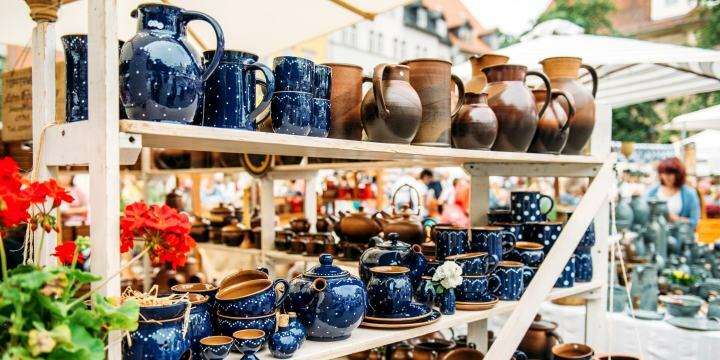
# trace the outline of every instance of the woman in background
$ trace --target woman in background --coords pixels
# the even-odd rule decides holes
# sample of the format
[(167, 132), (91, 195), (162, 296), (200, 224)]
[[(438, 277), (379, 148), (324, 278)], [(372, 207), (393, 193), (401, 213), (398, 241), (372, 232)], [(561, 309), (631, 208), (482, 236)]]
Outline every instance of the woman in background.
[(655, 199), (667, 201), (668, 214), (669, 220), (674, 223), (679, 222), (689, 223), (693, 230), (697, 225), (700, 214), (700, 203), (698, 195), (695, 189), (685, 183), (686, 179), (686, 171), (684, 166), (678, 158), (669, 158), (660, 162), (657, 169), (659, 179), (659, 183), (650, 188), (647, 194), (647, 199)]

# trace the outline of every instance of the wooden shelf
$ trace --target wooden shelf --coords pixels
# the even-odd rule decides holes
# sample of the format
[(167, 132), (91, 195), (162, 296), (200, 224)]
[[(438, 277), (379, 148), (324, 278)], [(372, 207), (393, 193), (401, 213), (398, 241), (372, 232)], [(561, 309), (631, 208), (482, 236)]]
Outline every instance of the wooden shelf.
[[(480, 311), (456, 311), (455, 315), (444, 316), (436, 323), (418, 328), (403, 330), (383, 330), (360, 328), (354, 330), (351, 337), (345, 340), (330, 343), (326, 342), (306, 341), (294, 355), (293, 360), (318, 360), (339, 358), (350, 354), (401, 341), (451, 327), (489, 318), (497, 315), (513, 311), (517, 307), (518, 301), (501, 301), (494, 307), (488, 310)], [(546, 300), (550, 300), (577, 295), (602, 288), (601, 282), (591, 282), (589, 283), (581, 283), (572, 288), (562, 289), (553, 289)], [(258, 354), (260, 359), (273, 359), (267, 349)], [(233, 354), (228, 358), (233, 360), (242, 358), (237, 354)]]
[(262, 254), (262, 250), (254, 248), (246, 249), (238, 247), (228, 246), (223, 244), (209, 243), (197, 243), (198, 247), (204, 249), (214, 251), (230, 252), (235, 253), (250, 255), (258, 255)]

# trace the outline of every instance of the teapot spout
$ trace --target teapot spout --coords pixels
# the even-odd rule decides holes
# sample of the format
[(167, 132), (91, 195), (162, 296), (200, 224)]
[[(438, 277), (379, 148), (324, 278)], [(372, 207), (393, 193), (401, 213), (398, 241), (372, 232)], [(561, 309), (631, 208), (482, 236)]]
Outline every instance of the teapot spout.
[(324, 291), (327, 287), (327, 281), (323, 278), (317, 278), (312, 282), (311, 286), (314, 292), (316, 293), (320, 293)]

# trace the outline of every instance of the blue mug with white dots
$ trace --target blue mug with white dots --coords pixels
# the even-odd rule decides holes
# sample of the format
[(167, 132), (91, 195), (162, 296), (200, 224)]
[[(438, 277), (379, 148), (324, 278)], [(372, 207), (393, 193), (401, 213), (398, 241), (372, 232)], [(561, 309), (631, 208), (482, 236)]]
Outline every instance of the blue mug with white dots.
[(525, 224), (530, 227), (530, 237), (529, 241), (537, 242), (543, 245), (543, 251), (547, 254), (555, 243), (561, 232), (563, 227), (563, 222), (552, 222), (547, 221), (531, 224)]
[[(512, 221), (526, 223), (533, 223), (546, 220), (546, 215), (551, 211), (554, 206), (554, 200), (549, 196), (532, 191), (512, 191), (510, 201)], [(546, 199), (550, 201), (550, 205), (547, 211), (543, 212), (541, 209), (541, 199)]]
[(576, 273), (575, 271), (576, 261), (576, 256), (573, 254), (569, 261), (567, 263), (556, 282), (554, 286), (556, 288), (569, 288), (574, 286)]
[(524, 290), (524, 278), (525, 266), (521, 262), (505, 260), (499, 263), (495, 273), (500, 278), (500, 285), (496, 292), (496, 293), (500, 300), (512, 301), (519, 300)]
[(271, 103), (271, 108), (272, 128), (275, 133), (294, 135), (307, 136), (311, 130), (311, 124), (313, 112), (313, 102), (312, 93), (293, 91), (276, 91)]
[(273, 58), (273, 66), (276, 83), (276, 89), (279, 91), (292, 91), (307, 92), (313, 94), (315, 87), (315, 66), (314, 62), (308, 59), (294, 56), (281, 56)]

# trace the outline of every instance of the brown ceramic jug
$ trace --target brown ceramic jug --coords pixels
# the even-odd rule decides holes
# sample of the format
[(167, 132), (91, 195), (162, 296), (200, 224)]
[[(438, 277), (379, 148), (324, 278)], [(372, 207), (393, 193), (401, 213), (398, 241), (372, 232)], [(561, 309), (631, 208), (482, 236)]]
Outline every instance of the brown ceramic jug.
[(354, 140), (362, 140), (362, 129), (363, 131), (360, 115), (360, 106), (362, 99), (362, 83), (371, 79), (364, 76), (362, 67), (350, 64), (332, 63), (326, 63), (324, 64), (332, 69), (332, 85), (330, 93), (330, 101), (331, 105), (330, 109), (331, 119), (328, 137), (332, 138)]
[(374, 68), (372, 89), (368, 91), (363, 100), (361, 107), (361, 117), (365, 131), (370, 141), (404, 144), (409, 144), (417, 134), (422, 118), (422, 105), (419, 97), (409, 82), (410, 68), (404, 65), (380, 64)]
[(453, 144), (456, 148), (484, 150), (490, 150), (494, 142), (498, 132), (498, 122), (494, 113), (487, 103), (487, 93), (465, 93), (464, 98), (464, 103), (453, 120), (452, 127), (452, 138)]
[(562, 339), (555, 331), (559, 325), (551, 321), (543, 320), (538, 313), (533, 321), (518, 347), (518, 349), (524, 352), (529, 358), (536, 359), (551, 359), (552, 349), (555, 345), (563, 343)]
[[(589, 140), (593, 130), (595, 121), (595, 97), (598, 85), (598, 79), (597, 74), (594, 68), (588, 65), (582, 64), (582, 59), (574, 57), (555, 57), (542, 60), (543, 72), (549, 77), (552, 88), (564, 91), (572, 96), (575, 102), (575, 116), (571, 119), (567, 144), (561, 153), (575, 155), (580, 154), (581, 150)], [(592, 81), (592, 91), (583, 84), (578, 75), (580, 68), (587, 70), (591, 77)]]
[(487, 79), (483, 71), (484, 68), (492, 65), (507, 64), (509, 57), (502, 55), (490, 53), (481, 55), (474, 55), (469, 58), (472, 70), (472, 77), (465, 85), (465, 92), (480, 93), (484, 92), (487, 83)]
[[(541, 73), (534, 71), (528, 71), (526, 66), (504, 64), (487, 67), (483, 70), (488, 79), (488, 84), (486, 88), (488, 95), (488, 103), (498, 119), (498, 134), (491, 150), (499, 151), (527, 152), (536, 131), (538, 120), (544, 113), (551, 98), (549, 80)], [(532, 93), (525, 83), (525, 78), (530, 75), (538, 76), (546, 86), (547, 98), (539, 112), (536, 110), (535, 100)]]
[[(571, 121), (575, 113), (574, 102), (571, 96), (562, 91), (552, 89), (552, 98), (544, 114), (539, 120), (536, 132), (528, 152), (538, 153), (560, 154), (565, 146), (568, 138), (568, 129)], [(537, 89), (533, 91), (537, 107), (539, 108), (545, 103), (546, 89)]]
[[(451, 119), (459, 110), (463, 102), (464, 87), (461, 79), (451, 73), (452, 62), (439, 59), (415, 59), (402, 62), (410, 68), (410, 85), (416, 90), (422, 105), (422, 119), (419, 129), (411, 143), (417, 145), (447, 147), (451, 146), (450, 137)], [(459, 100), (451, 111), (451, 90), (453, 82), (457, 87)]]

